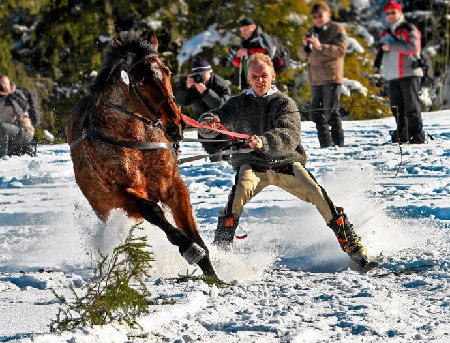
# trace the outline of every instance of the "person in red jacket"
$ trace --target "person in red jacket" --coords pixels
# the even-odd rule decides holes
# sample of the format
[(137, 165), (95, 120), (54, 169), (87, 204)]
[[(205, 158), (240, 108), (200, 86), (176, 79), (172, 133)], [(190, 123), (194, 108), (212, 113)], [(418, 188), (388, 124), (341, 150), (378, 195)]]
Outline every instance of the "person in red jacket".
[(405, 21), (400, 4), (394, 1), (390, 1), (385, 5), (383, 9), (386, 19), (388, 25), (382, 32), (380, 36), (380, 46), (383, 52), (381, 62), (381, 72), (389, 83), (389, 95), (393, 113), (397, 124), (397, 128), (392, 135), (392, 141), (400, 143), (419, 144), (425, 143), (425, 134), (423, 130), (423, 126), (421, 112), (421, 104), (419, 96), (420, 88), (420, 83), (423, 72), (419, 64), (421, 44), (421, 37), (420, 32), (412, 23)]

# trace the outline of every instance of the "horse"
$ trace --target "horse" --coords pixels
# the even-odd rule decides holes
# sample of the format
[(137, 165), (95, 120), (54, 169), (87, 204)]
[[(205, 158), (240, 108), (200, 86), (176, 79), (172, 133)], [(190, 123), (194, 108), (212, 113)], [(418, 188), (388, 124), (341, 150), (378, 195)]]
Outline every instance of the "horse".
[[(66, 134), (70, 149), (76, 181), (83, 194), (96, 214), (102, 221), (106, 221), (111, 210), (118, 208), (123, 209), (129, 217), (139, 220), (145, 220), (162, 229), (170, 242), (178, 247), (181, 255), (191, 264), (197, 264), (206, 277), (217, 278), (209, 257), (209, 252), (197, 229), (187, 188), (180, 175), (177, 160), (177, 144), (183, 137), (183, 131), (186, 125), (175, 102), (170, 81), (170, 71), (159, 58), (157, 37), (153, 34), (148, 42), (137, 31), (124, 31), (110, 42), (105, 52), (102, 65), (87, 95), (80, 99), (72, 109), (66, 127)], [(158, 203), (166, 205), (171, 211), (176, 227), (168, 222), (162, 209)]]

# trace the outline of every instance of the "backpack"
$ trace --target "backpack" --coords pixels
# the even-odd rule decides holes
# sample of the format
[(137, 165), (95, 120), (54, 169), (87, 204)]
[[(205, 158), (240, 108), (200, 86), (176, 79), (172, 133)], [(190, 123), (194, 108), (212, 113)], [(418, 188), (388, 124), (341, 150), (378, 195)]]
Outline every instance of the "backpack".
[(274, 66), (275, 71), (277, 74), (282, 72), (290, 67), (290, 53), (288, 49), (282, 44), (281, 40), (277, 37), (272, 37), (272, 39), (275, 49), (275, 54), (273, 58), (272, 59)]

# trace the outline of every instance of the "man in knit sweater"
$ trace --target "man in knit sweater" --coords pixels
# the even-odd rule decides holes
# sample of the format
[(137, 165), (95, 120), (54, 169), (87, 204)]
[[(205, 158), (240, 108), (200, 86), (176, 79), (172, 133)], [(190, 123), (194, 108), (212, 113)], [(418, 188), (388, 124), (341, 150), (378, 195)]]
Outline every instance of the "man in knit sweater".
[[(236, 181), (229, 196), (229, 201), (219, 217), (214, 242), (218, 246), (225, 249), (230, 247), (245, 204), (267, 186), (275, 185), (306, 201), (315, 205), (329, 227), (334, 231), (343, 250), (363, 268), (368, 266), (366, 250), (360, 243), (360, 237), (355, 233), (342, 208), (336, 207), (326, 192), (305, 168), (306, 155), (300, 141), (300, 116), (295, 102), (271, 84), (275, 79), (275, 74), (270, 56), (257, 53), (251, 56), (248, 62), (248, 81), (251, 87), (247, 92), (231, 98), (219, 108), (201, 115), (200, 121), (213, 127), (218, 127), (219, 122), (230, 130), (247, 134), (252, 136), (247, 145), (254, 150), (249, 153), (236, 153), (232, 155), (231, 163), (236, 172)], [(212, 138), (217, 134), (213, 130), (202, 129), (202, 135)]]

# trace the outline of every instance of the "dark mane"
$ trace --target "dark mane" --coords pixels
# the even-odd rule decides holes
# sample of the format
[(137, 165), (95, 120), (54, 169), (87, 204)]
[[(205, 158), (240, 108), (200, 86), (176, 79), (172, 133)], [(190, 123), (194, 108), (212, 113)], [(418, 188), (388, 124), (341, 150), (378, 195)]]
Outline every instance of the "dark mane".
[(124, 31), (119, 33), (118, 37), (110, 42), (104, 54), (102, 66), (96, 78), (90, 88), (91, 94), (96, 95), (102, 93), (105, 88), (107, 80), (112, 70), (120, 60), (124, 60), (129, 68), (136, 62), (142, 59), (146, 56), (152, 53), (157, 53), (152, 44), (142, 37), (138, 31)]

